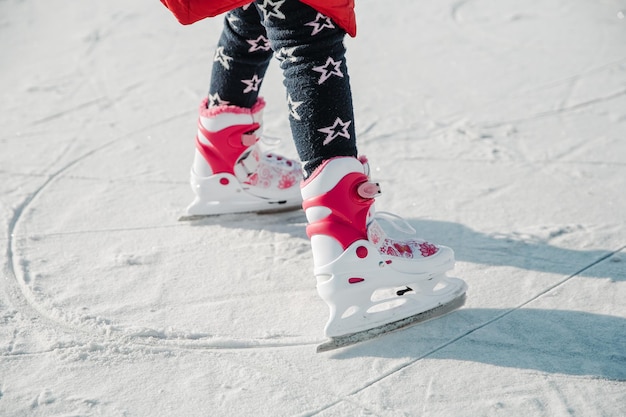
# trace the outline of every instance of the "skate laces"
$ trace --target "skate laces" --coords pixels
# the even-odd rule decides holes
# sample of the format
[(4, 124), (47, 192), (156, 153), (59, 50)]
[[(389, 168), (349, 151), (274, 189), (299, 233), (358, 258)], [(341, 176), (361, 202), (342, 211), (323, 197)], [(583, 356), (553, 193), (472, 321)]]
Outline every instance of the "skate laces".
[[(390, 233), (390, 231), (400, 232), (403, 236), (399, 236), (400, 239), (405, 239), (408, 237), (416, 238), (417, 232), (404, 218), (392, 213), (384, 211), (375, 211), (370, 221), (370, 225), (375, 224), (386, 236), (390, 236), (395, 238), (394, 233)], [(374, 198), (380, 195), (381, 192), (379, 184), (370, 180), (370, 168), (368, 159), (365, 155), (361, 155), (358, 159), (361, 163), (363, 167), (365, 175), (367, 176), (369, 181), (359, 185), (358, 194), (365, 198)], [(385, 223), (389, 227), (384, 227)]]
[(264, 162), (277, 168), (290, 171), (295, 170), (300, 170), (300, 165), (298, 162), (274, 153), (263, 153), (263, 162)]
[(280, 168), (290, 170), (301, 170), (299, 162), (272, 152), (270, 150), (277, 148), (282, 141), (281, 137), (272, 136), (264, 133), (259, 137), (259, 141), (258, 145), (260, 152), (263, 156), (263, 161)]
[(239, 178), (241, 182), (258, 189), (271, 189), (280, 190), (292, 188), (297, 186), (302, 177), (301, 166), (299, 162), (295, 161), (276, 153), (264, 150), (266, 144), (269, 142), (271, 146), (275, 147), (282, 141), (278, 138), (272, 137), (267, 141), (268, 136), (265, 135), (261, 137), (242, 154), (235, 166), (235, 175)]
[(260, 132), (261, 128), (248, 132), (242, 135), (242, 144), (246, 146), (252, 146), (258, 143), (260, 143), (264, 149), (274, 149), (282, 142), (281, 138), (274, 136), (267, 135), (262, 132)]
[(405, 220), (398, 216), (387, 212), (376, 213), (368, 228), (368, 240), (377, 247), (379, 253), (386, 256), (409, 259), (421, 259), (429, 257), (439, 252), (439, 247), (420, 238), (418, 238), (415, 229)]
[[(373, 217), (372, 222), (376, 221), (386, 234), (392, 236), (393, 234), (388, 232), (391, 227), (391, 230), (399, 232), (403, 234), (405, 238), (409, 236), (413, 237), (417, 236), (417, 231), (403, 218), (395, 214), (389, 212), (381, 211), (380, 212), (376, 211)], [(386, 224), (390, 226), (390, 227), (385, 228), (384, 225)]]
[(439, 247), (422, 239), (417, 237), (417, 232), (408, 222), (399, 216), (386, 212), (380, 212), (375, 214), (371, 222), (368, 227), (368, 240), (376, 246), (381, 254), (395, 257), (416, 259), (417, 258), (425, 258), (434, 255), (439, 252)]

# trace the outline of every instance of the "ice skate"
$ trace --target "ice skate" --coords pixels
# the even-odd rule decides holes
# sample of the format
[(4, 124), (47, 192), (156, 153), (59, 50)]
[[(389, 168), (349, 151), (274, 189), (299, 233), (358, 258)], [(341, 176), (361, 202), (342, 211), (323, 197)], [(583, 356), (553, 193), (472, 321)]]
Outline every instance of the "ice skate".
[[(318, 293), (329, 306), (330, 316), (325, 328), (325, 334), (332, 340), (318, 347), (318, 352), (351, 344), (444, 314), (463, 305), (467, 286), (463, 280), (446, 276), (445, 272), (454, 268), (454, 254), (450, 248), (430, 243), (409, 234), (405, 229), (403, 238), (397, 239), (390, 231), (401, 219), (386, 213), (375, 214), (373, 200), (380, 192), (379, 185), (369, 181), (367, 161), (349, 157), (339, 157), (327, 161), (312, 174), (302, 186), (303, 204), (308, 221), (307, 233), (311, 239)], [(403, 229), (411, 228), (405, 221)]]
[(188, 206), (186, 215), (180, 220), (190, 220), (218, 214), (250, 212), (267, 212), (299, 209), (302, 201), (299, 186), (302, 176), (301, 166), (298, 162), (275, 154), (262, 151), (259, 142), (262, 113), (265, 104), (262, 98), (250, 109), (227, 105), (208, 108), (206, 98), (200, 106), (195, 156), (190, 176), (191, 187), (195, 194), (195, 200)]

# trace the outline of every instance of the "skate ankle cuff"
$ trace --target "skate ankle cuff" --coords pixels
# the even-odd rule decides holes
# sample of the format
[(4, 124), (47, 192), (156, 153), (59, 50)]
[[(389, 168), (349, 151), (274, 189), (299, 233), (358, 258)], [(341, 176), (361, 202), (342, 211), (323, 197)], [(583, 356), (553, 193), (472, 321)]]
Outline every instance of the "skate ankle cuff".
[[(331, 236), (339, 242), (344, 250), (356, 241), (362, 239), (367, 240), (367, 217), (374, 199), (361, 196), (358, 191), (360, 186), (368, 183), (367, 177), (361, 173), (352, 172), (344, 176), (330, 191), (314, 197), (308, 198), (303, 201), (303, 208), (305, 212), (309, 209), (316, 207), (326, 207), (330, 213), (325, 217), (311, 222), (306, 229), (309, 237), (316, 235), (324, 235)], [(364, 188), (371, 188), (369, 185)]]
[[(201, 123), (198, 123), (199, 134), (196, 138), (196, 147), (198, 151), (208, 163), (214, 173), (234, 173), (234, 166), (241, 156), (250, 146), (244, 143), (243, 137), (249, 135), (250, 130), (258, 129), (258, 124), (244, 125), (237, 125), (225, 128), (217, 132), (208, 131)], [(200, 140), (200, 134), (204, 140)]]
[(264, 109), (266, 103), (262, 97), (259, 97), (254, 105), (250, 108), (241, 107), (233, 105), (220, 105), (216, 106), (208, 107), (208, 96), (202, 100), (200, 105), (199, 114), (203, 117), (214, 117), (218, 115), (223, 113), (240, 114), (247, 114), (254, 115), (258, 113)]

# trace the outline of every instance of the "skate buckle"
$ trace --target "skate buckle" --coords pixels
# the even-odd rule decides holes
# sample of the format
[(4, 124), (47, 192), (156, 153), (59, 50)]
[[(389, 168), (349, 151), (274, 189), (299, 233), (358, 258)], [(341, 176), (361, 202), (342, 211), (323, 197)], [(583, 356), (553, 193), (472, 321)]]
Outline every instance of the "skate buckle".
[(365, 199), (371, 199), (377, 197), (381, 194), (381, 189), (379, 183), (367, 182), (360, 184), (357, 188), (357, 192), (359, 196)]

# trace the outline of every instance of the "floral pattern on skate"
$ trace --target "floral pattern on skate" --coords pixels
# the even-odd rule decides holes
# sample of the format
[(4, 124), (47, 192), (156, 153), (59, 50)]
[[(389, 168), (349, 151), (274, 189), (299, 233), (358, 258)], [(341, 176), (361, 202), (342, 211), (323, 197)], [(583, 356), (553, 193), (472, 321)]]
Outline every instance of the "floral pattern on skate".
[(260, 155), (258, 149), (254, 148), (246, 158), (245, 164), (248, 169), (252, 168), (244, 182), (244, 183), (254, 187), (265, 189), (276, 188), (274, 189), (285, 190), (297, 186), (302, 176), (300, 164), (297, 162), (281, 156), (269, 153)]
[(389, 238), (380, 225), (375, 221), (368, 227), (368, 238), (378, 249), (381, 254), (391, 256), (410, 259), (421, 257), (428, 257), (436, 254), (440, 250), (437, 246), (431, 243), (421, 240), (408, 240), (400, 241)]

